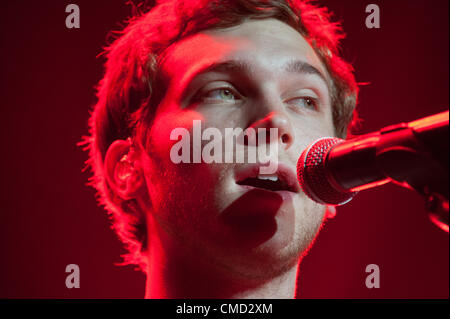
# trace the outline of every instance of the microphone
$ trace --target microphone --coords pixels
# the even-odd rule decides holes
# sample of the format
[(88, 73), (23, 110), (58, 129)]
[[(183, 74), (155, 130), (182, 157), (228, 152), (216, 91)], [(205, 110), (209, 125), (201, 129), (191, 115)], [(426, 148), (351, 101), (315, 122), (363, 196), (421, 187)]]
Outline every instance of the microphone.
[(448, 202), (449, 182), (448, 177), (449, 147), (449, 111), (438, 114), (407, 123), (403, 123), (386, 127), (376, 132), (363, 135), (347, 140), (330, 137), (322, 138), (309, 145), (302, 153), (297, 164), (297, 174), (298, 180), (305, 194), (318, 203), (330, 205), (342, 205), (350, 201), (359, 191), (382, 185), (391, 182), (413, 189), (426, 196), (439, 196)]

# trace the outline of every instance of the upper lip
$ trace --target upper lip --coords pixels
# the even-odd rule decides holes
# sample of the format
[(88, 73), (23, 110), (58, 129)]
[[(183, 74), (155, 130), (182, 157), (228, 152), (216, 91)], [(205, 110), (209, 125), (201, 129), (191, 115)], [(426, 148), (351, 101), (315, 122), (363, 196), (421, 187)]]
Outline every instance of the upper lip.
[[(298, 193), (300, 192), (300, 187), (293, 169), (286, 165), (282, 163), (278, 163), (277, 171), (271, 175), (277, 176), (279, 181), (283, 186), (283, 190)], [(265, 176), (265, 174), (260, 174), (260, 167), (263, 165), (257, 164), (253, 164), (251, 165), (245, 165), (241, 167), (236, 171), (235, 176), (235, 180), (237, 184), (241, 185), (245, 185), (245, 180), (252, 178), (257, 178), (260, 176)]]

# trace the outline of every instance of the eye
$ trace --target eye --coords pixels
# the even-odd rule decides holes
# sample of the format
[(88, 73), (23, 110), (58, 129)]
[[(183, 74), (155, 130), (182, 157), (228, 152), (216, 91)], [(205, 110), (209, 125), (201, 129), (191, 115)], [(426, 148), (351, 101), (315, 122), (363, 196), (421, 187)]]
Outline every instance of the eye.
[(209, 91), (205, 93), (201, 93), (198, 98), (203, 101), (206, 102), (213, 102), (211, 103), (218, 102), (235, 102), (235, 101), (240, 99), (237, 93), (235, 93), (232, 89), (228, 88), (217, 88), (219, 89), (214, 89)]
[(288, 104), (300, 108), (304, 108), (316, 111), (317, 109), (318, 111), (318, 102), (316, 98), (305, 96), (306, 97), (301, 97), (292, 99), (287, 101)]

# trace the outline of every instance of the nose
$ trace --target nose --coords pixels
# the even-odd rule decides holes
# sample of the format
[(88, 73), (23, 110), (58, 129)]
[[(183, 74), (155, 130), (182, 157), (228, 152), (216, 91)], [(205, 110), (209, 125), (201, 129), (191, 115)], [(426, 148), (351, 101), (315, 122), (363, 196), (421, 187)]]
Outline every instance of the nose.
[[(262, 118), (259, 119), (252, 123), (249, 127), (255, 130), (257, 144), (262, 141), (266, 143), (271, 143), (278, 142), (283, 148), (287, 149), (293, 144), (294, 136), (290, 120), (284, 112), (280, 111), (271, 111)], [(270, 134), (270, 129), (274, 128), (277, 129), (277, 134)], [(266, 136), (261, 136), (262, 133)]]

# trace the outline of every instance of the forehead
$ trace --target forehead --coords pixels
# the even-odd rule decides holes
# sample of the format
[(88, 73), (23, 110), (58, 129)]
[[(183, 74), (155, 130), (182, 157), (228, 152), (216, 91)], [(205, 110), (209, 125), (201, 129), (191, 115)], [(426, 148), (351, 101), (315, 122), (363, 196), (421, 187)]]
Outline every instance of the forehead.
[(327, 72), (313, 49), (301, 34), (287, 24), (275, 19), (265, 19), (263, 20), (249, 20), (231, 28), (204, 31), (184, 39), (172, 45), (164, 54), (161, 61), (161, 71), (169, 81), (176, 81), (178, 87), (182, 87), (199, 71), (221, 61), (234, 60), (243, 62), (251, 66), (255, 72), (276, 74), (280, 70), (290, 61), (294, 59), (308, 63), (317, 69), (328, 78)]

